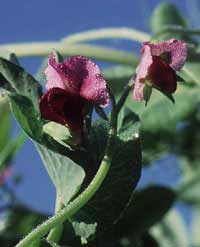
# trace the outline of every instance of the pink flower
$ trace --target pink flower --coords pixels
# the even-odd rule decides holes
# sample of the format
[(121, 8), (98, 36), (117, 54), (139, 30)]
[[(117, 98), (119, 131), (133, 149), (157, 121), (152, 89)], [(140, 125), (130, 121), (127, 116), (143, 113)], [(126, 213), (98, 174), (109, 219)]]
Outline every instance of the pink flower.
[(144, 99), (143, 88), (144, 90), (145, 83), (154, 87), (166, 93), (171, 94), (175, 92), (177, 86), (176, 71), (179, 71), (183, 66), (186, 60), (187, 54), (187, 48), (186, 43), (180, 40), (171, 39), (171, 40), (155, 43), (147, 42), (143, 43), (142, 51), (142, 56), (141, 61), (137, 68), (136, 73), (137, 73), (136, 77), (136, 81), (134, 90), (133, 95), (134, 100), (140, 101)]
[(109, 103), (109, 96), (108, 91), (106, 87), (106, 82), (103, 77), (97, 65), (92, 61), (88, 58), (83, 56), (76, 56), (70, 57), (62, 63), (57, 63), (55, 56), (52, 52), (49, 59), (48, 65), (45, 71), (46, 81), (47, 79), (46, 88), (48, 91), (41, 97), (40, 104), (41, 117), (45, 119), (57, 122), (64, 125), (68, 125), (69, 129), (76, 130), (83, 128), (83, 120), (84, 118), (83, 111), (87, 103), (97, 104), (102, 107), (106, 107)]

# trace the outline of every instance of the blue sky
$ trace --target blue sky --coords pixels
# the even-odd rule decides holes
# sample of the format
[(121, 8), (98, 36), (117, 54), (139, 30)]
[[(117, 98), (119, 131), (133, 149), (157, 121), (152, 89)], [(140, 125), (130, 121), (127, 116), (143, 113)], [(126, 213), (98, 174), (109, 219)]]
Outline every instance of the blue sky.
[[(21, 0), (16, 1), (6, 0), (1, 4), (0, 27), (1, 32), (0, 39), (0, 44), (15, 42), (57, 40), (69, 34), (89, 29), (108, 27), (114, 27), (123, 26), (132, 27), (149, 32), (149, 18), (154, 7), (162, 1), (156, 0), (100, 0), (102, 1), (86, 0), (82, 1), (78, 0), (69, 1), (63, 0), (56, 1), (48, 0), (41, 1), (37, 0), (33, 1)], [(34, 147), (30, 141), (27, 141), (17, 156), (14, 162), (15, 171), (23, 174), (23, 182), (15, 190), (20, 200), (26, 204), (36, 209), (49, 212), (53, 212), (54, 204), (54, 197), (55, 191), (53, 186)], [(173, 3), (177, 4), (181, 11), (190, 18), (192, 26), (198, 27), (198, 14), (200, 10), (200, 5), (197, 0), (188, 0), (182, 1), (178, 0), (174, 0)], [(34, 73), (41, 60), (36, 58), (27, 59), (21, 59), (22, 64), (29, 72)], [(142, 180), (146, 180), (153, 181), (155, 176), (159, 173), (164, 180), (172, 181), (176, 176), (176, 171), (169, 175), (170, 180), (160, 171), (155, 170), (150, 174), (144, 174)], [(120, 47), (127, 49), (135, 49), (135, 44), (125, 43), (120, 43)], [(13, 130), (13, 134), (19, 130), (13, 120), (14, 125)]]

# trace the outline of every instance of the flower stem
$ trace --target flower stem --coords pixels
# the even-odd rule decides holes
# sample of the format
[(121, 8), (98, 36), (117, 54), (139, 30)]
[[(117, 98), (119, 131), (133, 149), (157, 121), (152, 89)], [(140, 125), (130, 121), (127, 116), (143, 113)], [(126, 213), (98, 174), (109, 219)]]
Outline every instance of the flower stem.
[(176, 33), (186, 34), (193, 35), (200, 35), (200, 29), (192, 29), (184, 28), (183, 26), (175, 25), (165, 25), (159, 32), (154, 35), (156, 36), (167, 32)]
[(62, 42), (33, 42), (31, 43), (23, 43), (15, 44), (13, 43), (4, 45), (0, 45), (0, 50), (9, 50), (16, 54), (19, 57), (25, 57), (34, 56), (39, 57), (48, 56), (51, 50), (55, 49), (62, 54), (66, 56), (78, 55), (79, 54), (90, 57), (94, 59), (115, 63), (123, 64), (128, 65), (138, 65), (138, 58), (132, 54), (124, 51), (120, 51), (116, 49), (104, 47), (104, 46), (91, 45), (81, 44), (66, 44)]
[(116, 28), (106, 28), (91, 30), (83, 32), (73, 34), (68, 36), (63, 39), (62, 38), (62, 42), (69, 43), (77, 43), (95, 40), (104, 39), (125, 39), (129, 40), (142, 42), (146, 41), (150, 39), (150, 35), (141, 31), (136, 30), (131, 28), (122, 27), (118, 27)]
[[(50, 231), (46, 239), (49, 241), (51, 241), (55, 243), (58, 243), (62, 235), (63, 229), (63, 224), (60, 224), (58, 225)], [(55, 210), (55, 214), (59, 212), (64, 206), (60, 198), (59, 194), (57, 194), (56, 197)]]
[[(62, 224), (65, 220), (73, 215), (82, 207), (88, 202), (98, 189), (102, 183), (104, 179), (107, 174), (110, 167), (111, 159), (107, 154), (108, 153), (112, 153), (110, 149), (113, 145), (110, 145), (97, 173), (91, 183), (83, 193), (82, 193), (72, 202), (65, 208), (63, 209), (54, 216), (43, 223), (37, 227), (23, 239), (15, 246), (18, 247), (28, 247), (30, 243), (42, 237), (47, 234), (50, 229), (55, 228), (58, 224)], [(114, 134), (113, 130), (112, 132), (112, 136)]]
[[(51, 229), (56, 227), (58, 225), (62, 224), (66, 219), (71, 217), (77, 212), (89, 201), (99, 188), (103, 182), (109, 170), (111, 164), (112, 156), (115, 144), (115, 140), (117, 133), (117, 121), (118, 115), (126, 99), (127, 95), (127, 89), (126, 87), (119, 101), (121, 104), (113, 108), (111, 114), (110, 127), (108, 139), (105, 154), (98, 171), (92, 181), (86, 189), (70, 203), (66, 207), (61, 210), (55, 215), (41, 224), (37, 227), (16, 245), (16, 247), (26, 247), (30, 246), (30, 243), (37, 240), (41, 238), (48, 233)], [(131, 88), (129, 85), (129, 91)]]

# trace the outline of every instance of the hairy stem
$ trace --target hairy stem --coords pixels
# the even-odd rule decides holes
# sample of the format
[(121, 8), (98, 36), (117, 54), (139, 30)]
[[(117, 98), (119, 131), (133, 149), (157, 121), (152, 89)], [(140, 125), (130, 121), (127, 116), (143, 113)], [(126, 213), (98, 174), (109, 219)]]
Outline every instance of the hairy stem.
[[(55, 243), (58, 243), (62, 235), (63, 231), (63, 224), (60, 224), (55, 227), (56, 228), (51, 229), (51, 230), (48, 235), (47, 238), (48, 241), (51, 241)], [(64, 206), (62, 202), (59, 194), (56, 195), (55, 210), (55, 214), (59, 212)]]

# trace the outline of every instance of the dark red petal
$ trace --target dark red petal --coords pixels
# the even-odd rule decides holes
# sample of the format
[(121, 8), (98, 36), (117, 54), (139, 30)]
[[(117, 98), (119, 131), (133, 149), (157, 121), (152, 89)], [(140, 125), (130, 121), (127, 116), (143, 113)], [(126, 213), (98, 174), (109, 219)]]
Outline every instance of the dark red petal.
[(153, 62), (149, 68), (148, 75), (149, 78), (155, 87), (159, 88), (162, 91), (171, 94), (175, 92), (177, 87), (177, 83), (176, 74), (174, 70), (166, 63), (161, 58), (157, 56), (153, 56)]
[(84, 104), (85, 103), (83, 100), (80, 96), (72, 95), (65, 90), (58, 88), (52, 88), (44, 95), (43, 95), (41, 99), (40, 104), (41, 117), (48, 120), (57, 122), (64, 125), (68, 125), (71, 130), (77, 130), (82, 128), (83, 126), (83, 113), (82, 115)]

